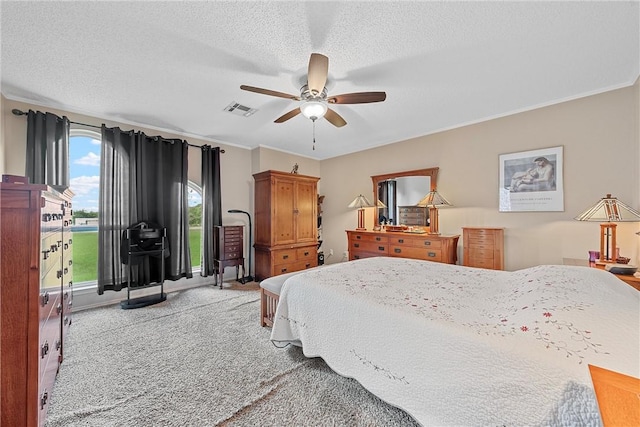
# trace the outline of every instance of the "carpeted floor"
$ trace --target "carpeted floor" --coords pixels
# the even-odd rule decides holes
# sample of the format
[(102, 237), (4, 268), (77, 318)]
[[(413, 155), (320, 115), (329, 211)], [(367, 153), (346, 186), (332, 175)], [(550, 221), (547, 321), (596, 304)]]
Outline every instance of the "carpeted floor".
[(383, 402), (362, 388), (356, 381), (336, 375), (321, 359), (307, 359), (299, 348), (277, 349), (269, 340), (270, 329), (259, 327), (259, 293), (254, 283), (222, 289), (207, 286), (169, 294), (166, 302), (152, 306), (124, 311), (118, 305), (75, 313), (65, 349), (65, 356), (53, 392), (46, 427), (172, 426), (416, 426), (416, 422), (404, 412)]

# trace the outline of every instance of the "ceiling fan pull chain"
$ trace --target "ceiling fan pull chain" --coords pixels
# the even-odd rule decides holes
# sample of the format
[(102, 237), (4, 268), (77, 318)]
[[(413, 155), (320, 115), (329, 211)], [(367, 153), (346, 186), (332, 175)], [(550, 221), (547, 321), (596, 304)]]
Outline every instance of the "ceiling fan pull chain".
[(312, 121), (313, 125), (313, 151), (315, 151), (315, 120)]

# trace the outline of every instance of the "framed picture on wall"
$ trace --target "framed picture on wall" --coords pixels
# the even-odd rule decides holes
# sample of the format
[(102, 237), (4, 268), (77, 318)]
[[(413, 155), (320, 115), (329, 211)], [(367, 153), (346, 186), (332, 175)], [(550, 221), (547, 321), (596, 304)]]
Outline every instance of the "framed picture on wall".
[(499, 189), (499, 212), (546, 211), (564, 211), (563, 188), (563, 146), (499, 155), (500, 168)]

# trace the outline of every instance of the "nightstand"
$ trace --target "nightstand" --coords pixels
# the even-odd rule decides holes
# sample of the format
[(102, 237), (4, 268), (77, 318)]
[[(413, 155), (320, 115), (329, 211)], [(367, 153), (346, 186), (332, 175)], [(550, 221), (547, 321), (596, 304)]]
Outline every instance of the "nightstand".
[[(617, 277), (631, 286), (640, 291), (640, 277), (637, 271), (634, 275), (614, 274)], [(604, 264), (597, 264), (592, 262), (588, 265), (593, 268), (604, 269)]]
[[(590, 262), (587, 260), (580, 259), (564, 258), (563, 260), (563, 264), (566, 265), (587, 266), (604, 270), (604, 264), (597, 264), (594, 262)], [(633, 275), (613, 274), (617, 277), (637, 290), (640, 291), (640, 273), (638, 271)]]

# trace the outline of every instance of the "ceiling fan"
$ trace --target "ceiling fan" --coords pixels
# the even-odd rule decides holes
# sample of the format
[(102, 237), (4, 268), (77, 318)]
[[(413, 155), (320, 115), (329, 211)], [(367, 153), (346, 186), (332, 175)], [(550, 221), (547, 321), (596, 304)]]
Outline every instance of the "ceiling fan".
[(273, 122), (282, 123), (296, 116), (301, 113), (313, 121), (323, 117), (336, 127), (342, 127), (348, 123), (337, 113), (328, 107), (328, 104), (355, 104), (379, 102), (386, 100), (386, 92), (360, 92), (329, 96), (325, 87), (328, 73), (328, 57), (318, 53), (312, 53), (309, 62), (307, 80), (307, 84), (302, 87), (299, 95), (293, 95), (281, 92), (245, 85), (239, 86), (242, 90), (299, 101), (301, 101), (301, 105), (279, 117)]

